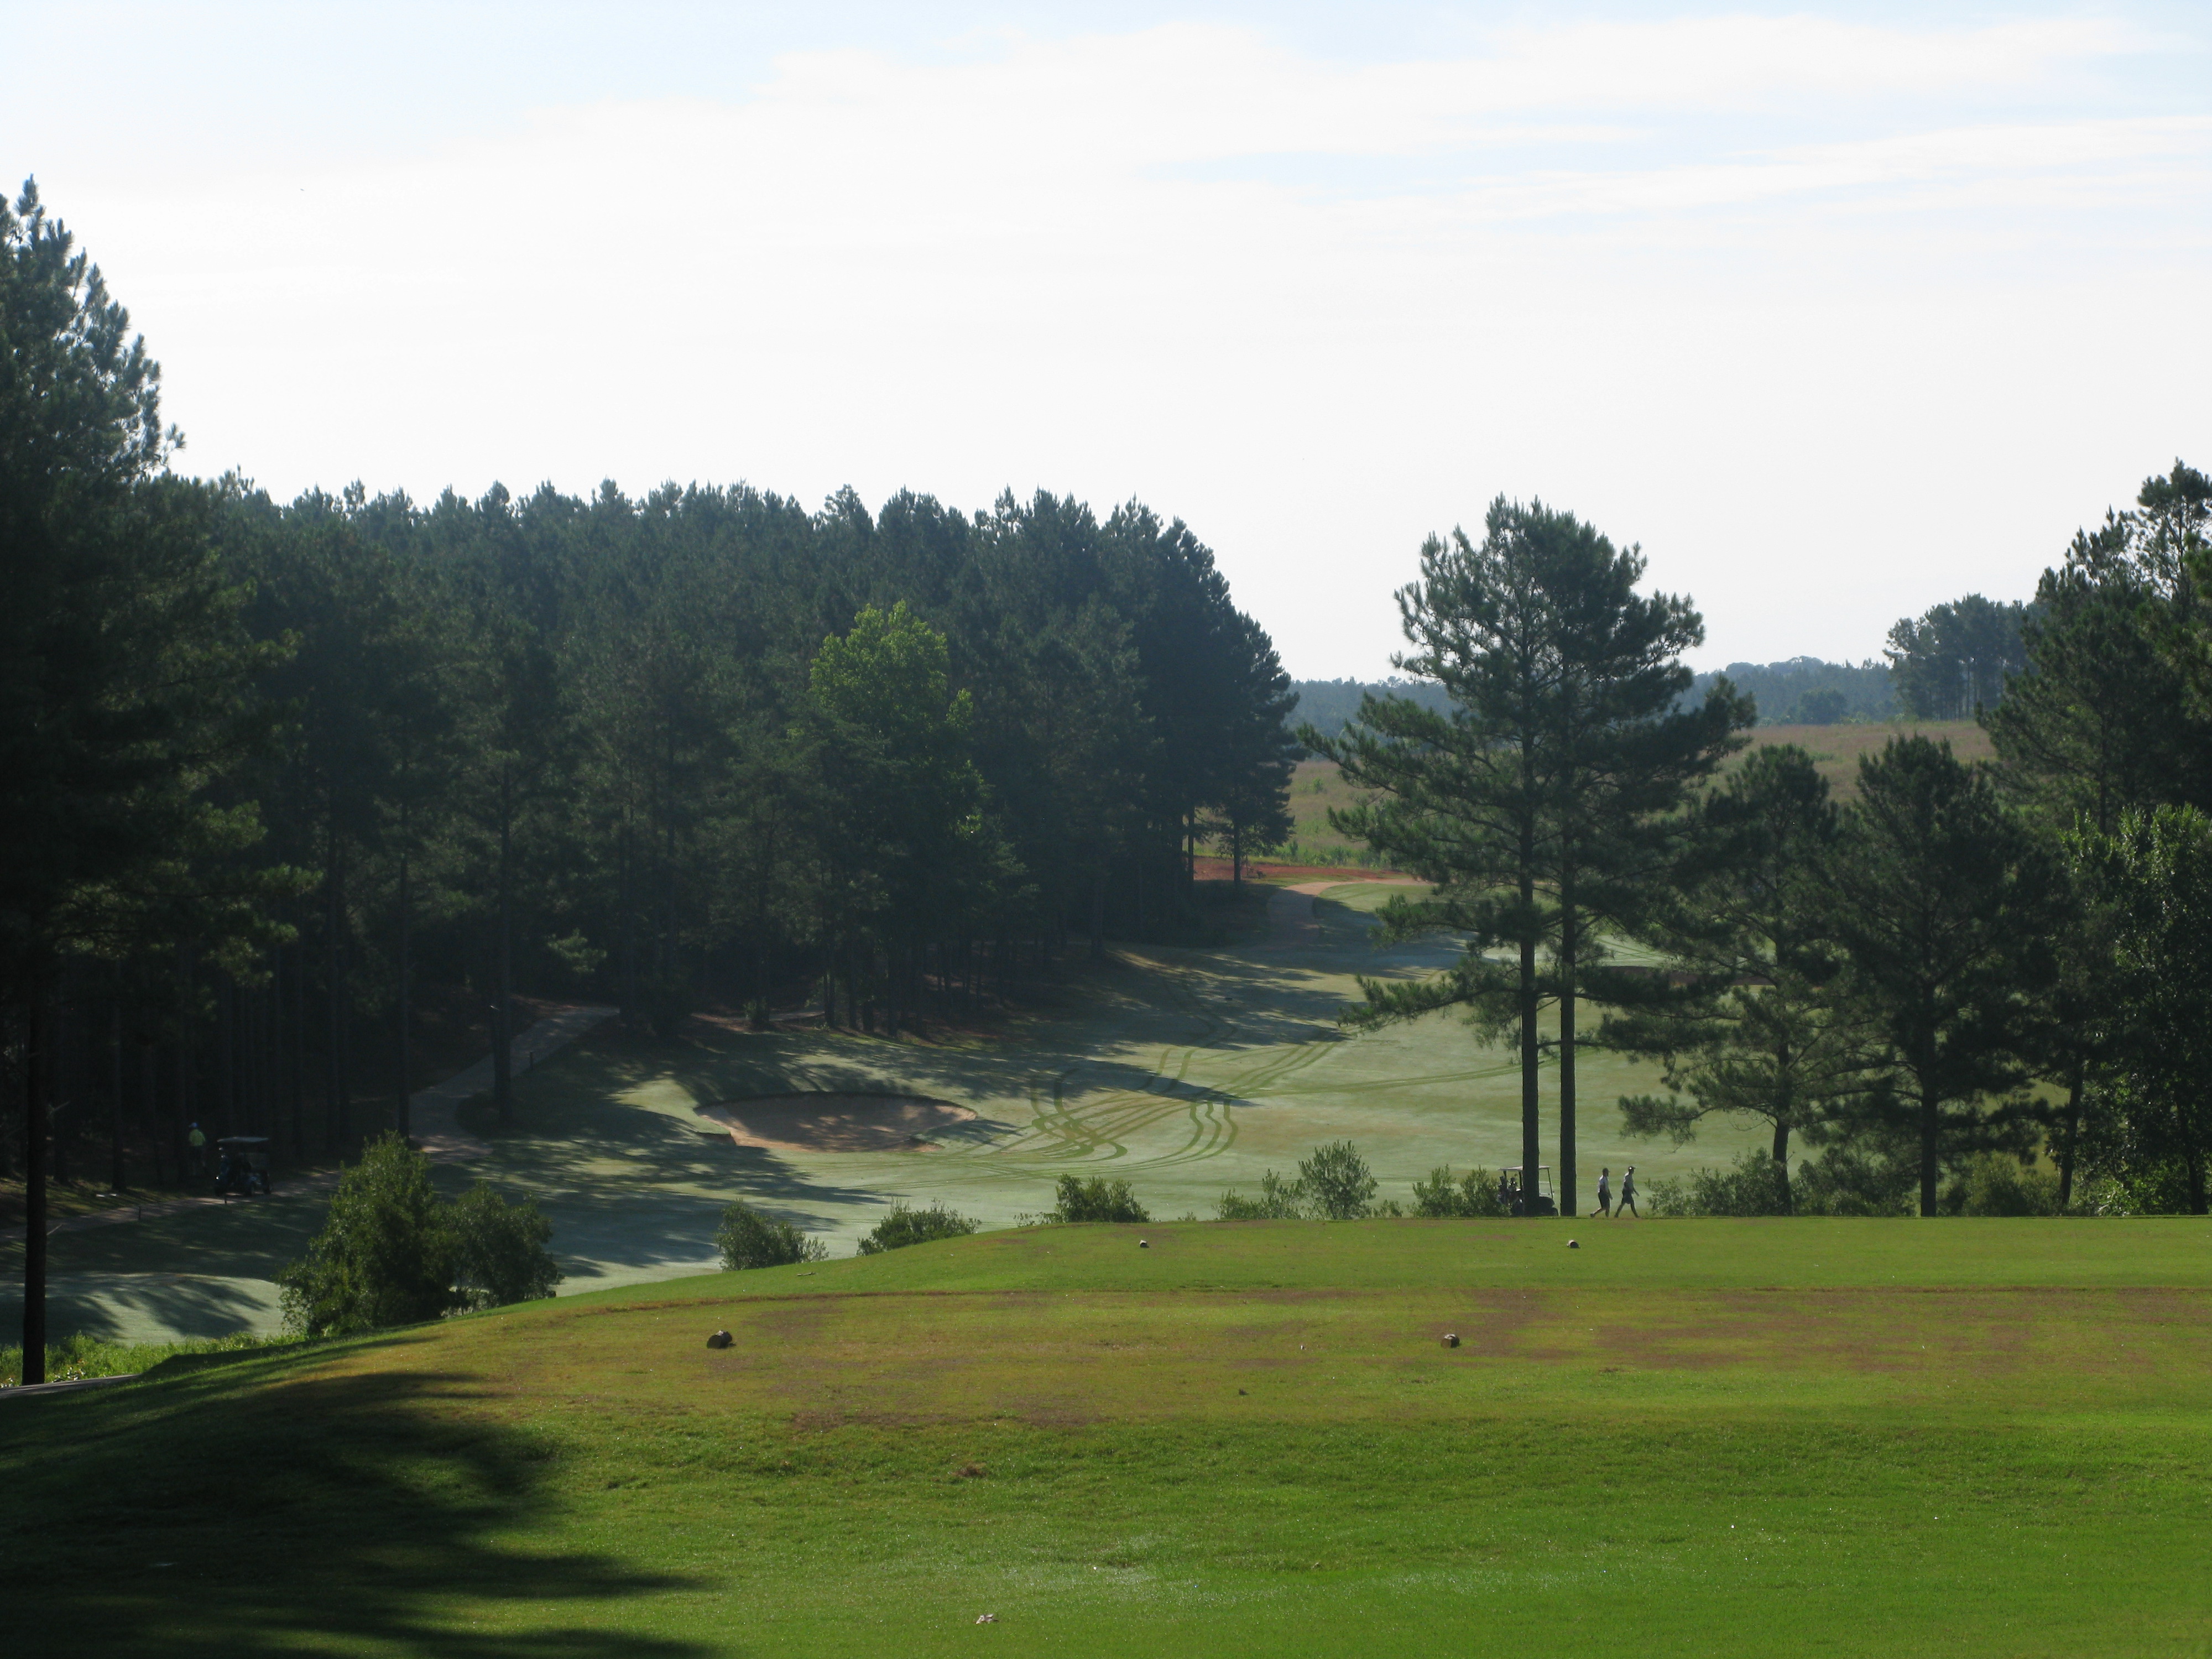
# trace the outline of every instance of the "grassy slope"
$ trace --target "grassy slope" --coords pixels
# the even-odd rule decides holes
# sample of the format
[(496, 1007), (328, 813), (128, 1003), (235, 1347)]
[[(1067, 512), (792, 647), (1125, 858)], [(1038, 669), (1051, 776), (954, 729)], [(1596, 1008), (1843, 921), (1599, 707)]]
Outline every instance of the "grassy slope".
[[(2205, 1652), (2212, 1612), (2201, 1546), (2212, 1511), (2206, 1381), (2212, 1356), (2212, 1229), (2180, 1220), (2132, 1223), (1288, 1224), (1050, 1230), (963, 1240), (881, 1258), (617, 1290), (106, 1393), (0, 1403), (0, 1474), (15, 1497), (3, 1559), (36, 1585), (25, 1652), (929, 1655), (976, 1646), (1053, 1654), (1538, 1652), (2108, 1654)], [(738, 1338), (725, 1353), (702, 1346), (717, 1325)]]

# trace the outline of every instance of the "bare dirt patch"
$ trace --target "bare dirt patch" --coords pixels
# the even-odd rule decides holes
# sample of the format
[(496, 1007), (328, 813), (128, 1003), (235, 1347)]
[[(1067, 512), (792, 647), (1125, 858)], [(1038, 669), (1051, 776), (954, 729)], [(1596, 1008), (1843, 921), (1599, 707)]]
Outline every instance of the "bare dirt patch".
[(977, 1114), (966, 1108), (927, 1097), (822, 1092), (755, 1097), (696, 1107), (696, 1113), (723, 1125), (737, 1146), (779, 1151), (874, 1152), (929, 1150), (938, 1135), (974, 1120)]

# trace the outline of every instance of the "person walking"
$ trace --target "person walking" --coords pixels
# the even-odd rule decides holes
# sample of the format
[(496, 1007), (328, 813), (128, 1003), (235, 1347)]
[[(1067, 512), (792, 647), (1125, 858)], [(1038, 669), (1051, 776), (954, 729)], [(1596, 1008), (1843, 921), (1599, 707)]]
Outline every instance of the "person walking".
[(204, 1176), (206, 1173), (206, 1153), (207, 1139), (198, 1122), (194, 1121), (189, 1127), (187, 1139), (193, 1171), (196, 1175)]
[(1634, 1166), (1627, 1166), (1622, 1182), (1614, 1218), (1621, 1212), (1632, 1212), (1640, 1219), (1640, 1211), (1637, 1211), (1635, 1199)]
[(1609, 1182), (1609, 1168), (1602, 1168), (1596, 1189), (1597, 1208), (1592, 1213), (1593, 1218), (1610, 1216), (1612, 1203)]

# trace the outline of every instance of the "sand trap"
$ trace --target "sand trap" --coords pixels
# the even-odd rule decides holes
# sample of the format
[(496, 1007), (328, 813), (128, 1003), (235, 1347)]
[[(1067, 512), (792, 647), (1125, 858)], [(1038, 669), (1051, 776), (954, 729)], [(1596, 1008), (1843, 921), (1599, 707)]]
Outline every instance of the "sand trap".
[(725, 1126), (738, 1146), (792, 1152), (877, 1152), (928, 1150), (937, 1134), (975, 1119), (975, 1112), (949, 1103), (918, 1097), (866, 1095), (826, 1092), (765, 1097), (698, 1106), (696, 1111)]

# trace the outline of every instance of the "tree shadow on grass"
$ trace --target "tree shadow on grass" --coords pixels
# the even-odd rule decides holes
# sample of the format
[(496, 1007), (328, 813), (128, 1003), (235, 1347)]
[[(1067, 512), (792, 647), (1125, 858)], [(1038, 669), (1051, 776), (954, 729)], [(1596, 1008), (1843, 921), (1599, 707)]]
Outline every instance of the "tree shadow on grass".
[(0, 1548), (19, 1590), (9, 1596), (13, 1652), (212, 1656), (357, 1650), (480, 1659), (589, 1659), (604, 1654), (679, 1659), (709, 1650), (696, 1644), (623, 1631), (618, 1603), (700, 1586), (697, 1580), (601, 1553), (550, 1547), (550, 1531), (525, 1543), (517, 1535), (557, 1519), (559, 1449), (551, 1438), (475, 1411), (477, 1382), (428, 1370), (315, 1376), (312, 1360), (273, 1359), (172, 1382), (0, 1404), (0, 1475), (9, 1493)]
[[(48, 1328), (54, 1340), (73, 1335), (118, 1339), (153, 1328), (191, 1337), (210, 1337), (251, 1328), (267, 1321), (274, 1290), (251, 1279), (169, 1273), (54, 1274), (48, 1285)], [(0, 1292), (0, 1331), (12, 1331), (21, 1326), (21, 1298), (19, 1267), (7, 1288)]]

